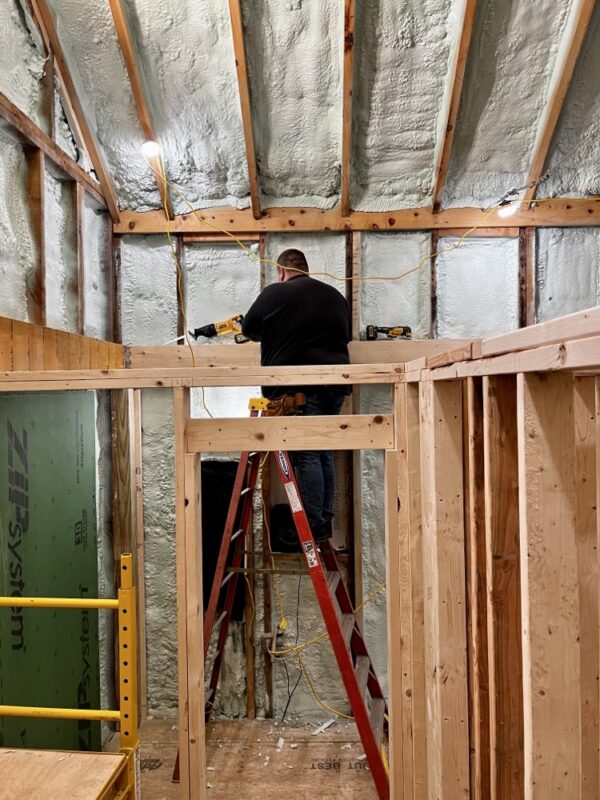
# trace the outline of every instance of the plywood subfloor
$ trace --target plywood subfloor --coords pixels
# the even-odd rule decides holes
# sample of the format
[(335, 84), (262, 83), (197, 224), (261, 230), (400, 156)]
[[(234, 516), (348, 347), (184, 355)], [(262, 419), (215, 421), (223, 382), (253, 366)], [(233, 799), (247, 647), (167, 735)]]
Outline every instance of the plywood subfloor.
[(89, 800), (97, 797), (119, 769), (125, 759), (123, 755), (109, 753), (73, 753), (54, 751), (15, 749), (0, 749), (0, 800), (67, 800)]
[[(238, 797), (247, 800), (280, 800), (288, 795), (297, 798), (317, 798), (325, 800), (377, 800), (366, 760), (358, 758), (363, 752), (354, 723), (337, 722), (325, 732), (317, 736), (311, 735), (316, 726), (290, 727), (269, 721), (215, 721), (207, 725), (207, 777), (211, 787), (207, 793), (209, 800), (231, 800)], [(177, 788), (170, 779), (177, 749), (177, 732), (171, 722), (148, 720), (141, 727), (142, 800), (177, 800)], [(277, 744), (281, 737), (284, 741), (279, 750)]]

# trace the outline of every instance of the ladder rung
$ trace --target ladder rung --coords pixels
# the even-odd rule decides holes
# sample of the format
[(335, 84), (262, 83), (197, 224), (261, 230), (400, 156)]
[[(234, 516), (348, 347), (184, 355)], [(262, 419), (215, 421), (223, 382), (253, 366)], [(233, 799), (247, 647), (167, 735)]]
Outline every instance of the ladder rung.
[(359, 655), (356, 660), (355, 672), (358, 684), (362, 695), (365, 696), (366, 687), (370, 668), (370, 660), (367, 656)]
[(244, 529), (242, 528), (241, 528), (236, 531), (236, 532), (232, 534), (231, 541), (231, 542), (235, 541), (238, 537), (244, 533)]
[(341, 578), (340, 573), (336, 571), (332, 571), (327, 573), (327, 583), (331, 594), (334, 595)]
[(353, 614), (343, 614), (341, 620), (341, 624), (344, 640), (347, 646), (349, 645), (355, 623), (355, 618)]
[(379, 748), (381, 745), (383, 734), (385, 707), (385, 700), (381, 698), (373, 698), (370, 716), (370, 719), (374, 737)]
[(221, 584), (221, 588), (223, 588), (229, 581), (233, 576), (234, 574), (233, 572), (229, 572), (225, 577), (222, 582)]

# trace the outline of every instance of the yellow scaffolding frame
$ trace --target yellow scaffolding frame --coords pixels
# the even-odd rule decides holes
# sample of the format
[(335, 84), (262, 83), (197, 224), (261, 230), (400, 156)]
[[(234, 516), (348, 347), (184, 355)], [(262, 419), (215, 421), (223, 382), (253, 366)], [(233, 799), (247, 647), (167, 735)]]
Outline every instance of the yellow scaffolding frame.
[(120, 735), (120, 752), (124, 757), (121, 768), (112, 776), (97, 798), (114, 798), (120, 800), (139, 797), (139, 746), (137, 713), (138, 701), (137, 692), (136, 601), (133, 580), (133, 559), (131, 554), (123, 554), (120, 559), (120, 585), (117, 599), (6, 597), (0, 597), (0, 607), (95, 609), (106, 609), (116, 611), (118, 619), (119, 693), (119, 710), (92, 709), (52, 708), (25, 706), (0, 705), (0, 716), (87, 720), (95, 720), (119, 723)]

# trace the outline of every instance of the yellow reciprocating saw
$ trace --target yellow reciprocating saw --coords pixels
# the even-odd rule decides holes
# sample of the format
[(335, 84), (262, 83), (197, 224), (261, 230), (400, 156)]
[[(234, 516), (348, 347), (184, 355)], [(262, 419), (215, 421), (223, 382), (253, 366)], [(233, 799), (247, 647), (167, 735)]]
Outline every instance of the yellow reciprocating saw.
[(189, 331), (190, 335), (195, 339), (199, 337), (211, 338), (228, 333), (234, 333), (234, 339), (236, 343), (244, 343), (250, 340), (241, 333), (241, 325), (244, 319), (243, 315), (235, 315), (225, 320), (208, 324), (194, 329), (193, 331)]

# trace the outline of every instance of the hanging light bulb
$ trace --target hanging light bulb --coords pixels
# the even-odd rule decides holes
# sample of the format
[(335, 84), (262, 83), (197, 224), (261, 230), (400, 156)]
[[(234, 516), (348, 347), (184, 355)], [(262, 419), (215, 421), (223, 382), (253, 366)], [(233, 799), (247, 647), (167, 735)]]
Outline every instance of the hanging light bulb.
[(161, 155), (161, 148), (158, 142), (151, 140), (149, 140), (144, 142), (141, 146), (141, 151), (143, 156), (147, 159), (152, 159), (157, 157)]

